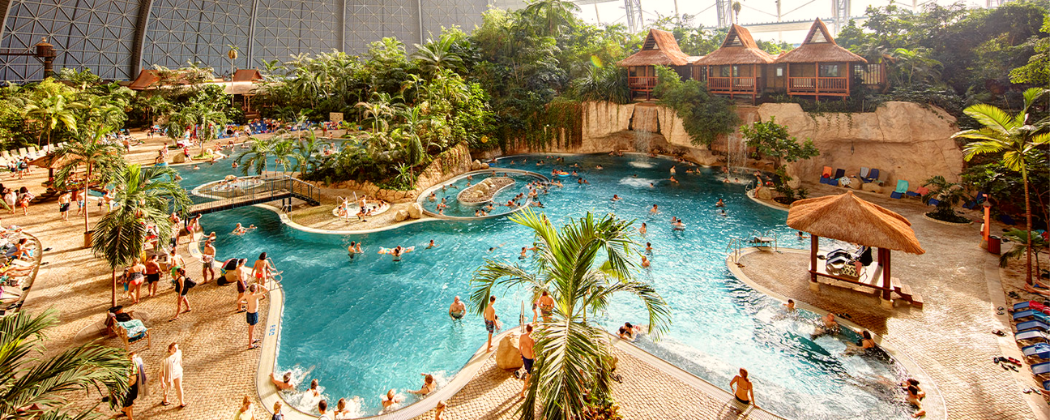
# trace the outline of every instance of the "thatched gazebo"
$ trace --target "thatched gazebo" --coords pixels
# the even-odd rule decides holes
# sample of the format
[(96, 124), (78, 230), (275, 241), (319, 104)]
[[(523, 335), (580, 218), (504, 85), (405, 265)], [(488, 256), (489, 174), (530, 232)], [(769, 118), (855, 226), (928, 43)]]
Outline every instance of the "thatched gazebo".
[(786, 66), (787, 90), (788, 96), (814, 96), (818, 101), (821, 96), (846, 97), (850, 95), (851, 85), (856, 66), (866, 65), (867, 61), (862, 57), (838, 45), (823, 22), (817, 18), (804, 41), (799, 47), (780, 55), (776, 60), (776, 64)]
[(694, 62), (701, 79), (707, 81), (708, 88), (711, 93), (728, 95), (732, 98), (736, 96), (750, 96), (753, 101), (761, 94), (766, 85), (766, 80), (763, 76), (767, 66), (775, 61), (773, 56), (759, 48), (748, 30), (741, 26), (733, 24), (730, 29), (724, 41), (718, 49)]
[[(891, 275), (890, 251), (895, 250), (920, 255), (926, 252), (921, 247), (908, 220), (895, 212), (856, 197), (851, 190), (844, 194), (800, 200), (793, 203), (789, 211), (787, 226), (811, 234), (810, 273), (811, 285), (816, 285), (818, 276), (844, 281), (850, 284), (868, 287), (880, 292), (884, 302), (890, 302), (891, 293), (898, 293), (902, 299), (921, 307), (922, 299)], [(826, 261), (818, 260), (818, 248), (819, 236), (877, 248), (877, 263), (874, 268), (866, 267), (854, 277), (829, 272)]]

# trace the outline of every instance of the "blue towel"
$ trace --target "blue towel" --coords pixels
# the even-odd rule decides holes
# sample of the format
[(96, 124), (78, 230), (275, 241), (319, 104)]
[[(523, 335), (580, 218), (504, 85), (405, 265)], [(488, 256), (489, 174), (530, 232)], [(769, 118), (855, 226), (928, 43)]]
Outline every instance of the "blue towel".
[(127, 330), (127, 334), (129, 339), (136, 339), (140, 338), (146, 334), (147, 329), (140, 320), (134, 319), (124, 322), (118, 322), (119, 325)]

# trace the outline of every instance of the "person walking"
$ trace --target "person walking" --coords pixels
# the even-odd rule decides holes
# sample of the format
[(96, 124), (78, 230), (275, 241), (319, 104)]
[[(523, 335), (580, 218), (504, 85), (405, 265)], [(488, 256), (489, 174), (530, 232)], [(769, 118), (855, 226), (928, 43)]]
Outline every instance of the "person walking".
[(202, 265), (202, 282), (207, 283), (215, 278), (214, 264), (215, 258), (216, 250), (213, 244), (214, 240), (209, 238), (205, 242), (201, 257)]
[(534, 329), (532, 324), (526, 324), (526, 332), (519, 339), (519, 348), (526, 373), (523, 379), (524, 384), (520, 396), (524, 398), (529, 386), (529, 381), (535, 358), (535, 354), (534, 350), (535, 342), (531, 335)]
[[(187, 296), (188, 290), (195, 286), (197, 284), (185, 275), (185, 270), (180, 267), (175, 272), (175, 277), (173, 280), (175, 284), (176, 296), (176, 311), (171, 321), (177, 320), (181, 313), (187, 313), (191, 311), (190, 305)], [(182, 311), (181, 308), (184, 302), (187, 310)]]
[(283, 403), (279, 400), (274, 403), (273, 409), (274, 413), (271, 418), (271, 420), (284, 420), (284, 414), (282, 413), (282, 409)]
[(183, 373), (182, 362), (182, 354), (176, 342), (172, 342), (168, 348), (168, 354), (163, 363), (162, 378), (163, 399), (161, 405), (166, 406), (170, 405), (168, 398), (168, 390), (173, 388), (179, 400), (179, 408), (186, 407), (182, 382)]
[(257, 420), (254, 416), (253, 404), (251, 399), (248, 395), (244, 395), (241, 406), (238, 410), (233, 416), (233, 420)]
[(142, 284), (144, 284), (146, 267), (140, 262), (138, 258), (134, 258), (131, 267), (129, 267), (127, 273), (128, 277), (126, 280), (129, 284), (129, 294), (133, 293), (134, 297), (133, 301), (136, 305), (140, 301)]
[(59, 208), (61, 216), (63, 221), (68, 221), (68, 214), (70, 206), (71, 198), (71, 193), (67, 191), (60, 195), (58, 199)]
[(155, 296), (160, 277), (161, 268), (157, 260), (157, 255), (151, 255), (147, 260), (145, 264), (145, 278), (147, 286), (148, 297), (152, 297)]
[(485, 322), (485, 326), (488, 333), (488, 338), (486, 352), (491, 352), (492, 335), (496, 329), (496, 319), (497, 319), (494, 307), (494, 303), (496, 300), (496, 296), (490, 296), (489, 303), (483, 314)]

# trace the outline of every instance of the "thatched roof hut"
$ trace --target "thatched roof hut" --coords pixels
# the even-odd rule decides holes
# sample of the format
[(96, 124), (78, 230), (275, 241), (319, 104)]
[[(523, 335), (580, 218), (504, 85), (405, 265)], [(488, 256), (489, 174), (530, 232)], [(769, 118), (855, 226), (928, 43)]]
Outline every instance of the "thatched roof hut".
[(640, 51), (619, 62), (618, 65), (622, 67), (641, 66), (652, 66), (656, 65), (669, 66), (684, 66), (695, 60), (681, 51), (673, 34), (669, 32), (651, 28)]
[(742, 64), (769, 64), (774, 62), (774, 57), (759, 48), (748, 30), (741, 26), (733, 24), (720, 48), (696, 61), (695, 64), (704, 66)]
[(812, 26), (803, 43), (798, 47), (782, 54), (776, 58), (776, 63), (804, 63), (827, 62), (868, 62), (862, 57), (853, 53), (837, 44), (826, 26), (821, 20), (817, 19)]
[(844, 194), (800, 200), (793, 203), (789, 211), (787, 222), (789, 227), (815, 235), (884, 249), (897, 250), (915, 254), (926, 253), (921, 247), (908, 220), (897, 213), (859, 198), (850, 191)]

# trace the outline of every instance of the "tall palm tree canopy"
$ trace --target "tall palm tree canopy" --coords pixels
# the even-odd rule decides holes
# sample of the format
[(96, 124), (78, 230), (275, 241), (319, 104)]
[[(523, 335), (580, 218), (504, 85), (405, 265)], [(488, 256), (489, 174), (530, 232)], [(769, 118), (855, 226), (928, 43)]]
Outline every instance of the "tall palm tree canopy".
[(828, 196), (795, 201), (789, 210), (787, 222), (789, 227), (815, 235), (879, 248), (904, 251), (914, 254), (926, 253), (921, 247), (908, 220), (895, 212), (858, 198), (851, 191), (840, 195)]
[(650, 333), (657, 338), (670, 324), (670, 309), (652, 287), (633, 278), (636, 266), (632, 260), (632, 247), (637, 245), (631, 238), (631, 223), (621, 220), (610, 214), (598, 219), (589, 213), (585, 217), (572, 221), (560, 230), (554, 228), (545, 215), (538, 215), (530, 210), (511, 216), (512, 221), (528, 227), (535, 232), (538, 264), (537, 273), (529, 273), (523, 268), (505, 261), (488, 260), (475, 274), (473, 281), (475, 285), (471, 298), (478, 313), (483, 313), (495, 287), (506, 288), (527, 287), (537, 294), (546, 290), (555, 302), (550, 321), (541, 323), (534, 332), (536, 359), (527, 396), (521, 407), (521, 419), (532, 419), (540, 416), (535, 410), (536, 405), (542, 406), (542, 417), (548, 420), (579, 419), (585, 410), (585, 394), (589, 393), (590, 398), (600, 400), (608, 396), (610, 379), (608, 375), (610, 355), (607, 332), (588, 322), (588, 313), (592, 317), (599, 315), (607, 308), (613, 295), (620, 293), (634, 294), (648, 311)]

